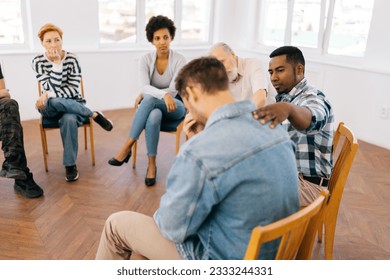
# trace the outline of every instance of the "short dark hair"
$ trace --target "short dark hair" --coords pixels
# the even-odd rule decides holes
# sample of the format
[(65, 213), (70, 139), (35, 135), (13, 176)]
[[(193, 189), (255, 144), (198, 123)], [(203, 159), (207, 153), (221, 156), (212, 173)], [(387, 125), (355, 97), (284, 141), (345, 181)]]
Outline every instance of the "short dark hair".
[(220, 61), (215, 58), (211, 57), (201, 57), (191, 61), (184, 66), (180, 71), (175, 81), (175, 85), (176, 89), (179, 93), (182, 98), (187, 98), (188, 94), (186, 91), (186, 87), (191, 85), (191, 83), (199, 84), (206, 93), (213, 94), (218, 91), (221, 91), (229, 89), (229, 82), (228, 78), (227, 73), (224, 66)]
[(145, 29), (146, 31), (146, 35), (147, 39), (149, 42), (153, 42), (153, 38), (154, 32), (160, 29), (167, 28), (173, 41), (175, 34), (176, 28), (173, 21), (167, 17), (166, 16), (158, 15), (159, 16), (154, 16), (150, 18), (148, 23), (147, 24)]
[(286, 61), (290, 63), (296, 65), (301, 63), (304, 67), (305, 65), (305, 60), (302, 51), (296, 47), (292, 46), (283, 46), (274, 50), (268, 57), (272, 58), (277, 56), (286, 55)]

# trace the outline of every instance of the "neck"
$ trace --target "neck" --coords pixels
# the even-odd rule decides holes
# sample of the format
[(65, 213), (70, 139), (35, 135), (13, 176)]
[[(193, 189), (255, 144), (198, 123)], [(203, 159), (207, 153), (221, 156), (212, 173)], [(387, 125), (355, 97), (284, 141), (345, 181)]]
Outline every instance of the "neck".
[(168, 59), (169, 57), (169, 50), (168, 52), (160, 53), (162, 52), (157, 52), (157, 59)]
[(231, 95), (230, 90), (225, 90), (227, 91), (221, 91), (214, 95), (210, 95), (206, 98), (204, 103), (205, 113), (207, 117), (208, 118), (215, 111), (221, 107), (225, 105), (236, 101), (234, 99)]

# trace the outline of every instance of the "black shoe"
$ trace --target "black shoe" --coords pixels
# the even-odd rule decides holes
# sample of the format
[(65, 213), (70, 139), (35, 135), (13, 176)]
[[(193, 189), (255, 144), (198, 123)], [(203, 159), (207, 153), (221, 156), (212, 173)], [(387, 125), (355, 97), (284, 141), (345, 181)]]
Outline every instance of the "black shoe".
[(96, 110), (97, 115), (94, 119), (94, 121), (100, 125), (101, 127), (107, 131), (111, 131), (113, 127), (113, 125), (112, 121), (104, 117), (104, 116), (101, 112), (97, 111)]
[(4, 166), (0, 172), (0, 177), (11, 178), (11, 179), (26, 180), (27, 178), (26, 172), (20, 169), (13, 168), (5, 169)]
[(116, 157), (113, 157), (107, 162), (111, 165), (116, 166), (120, 166), (124, 164), (122, 163), (128, 163), (129, 160), (131, 156), (131, 151), (125, 158), (123, 161), (119, 161), (114, 158)]
[(66, 181), (76, 181), (79, 177), (79, 175), (76, 164), (72, 166), (66, 166), (66, 178), (65, 176)]
[[(156, 166), (154, 178), (149, 178), (145, 177), (145, 185), (149, 187), (155, 185), (156, 181), (156, 178), (157, 168)], [(148, 169), (147, 172), (148, 174)]]
[(19, 192), (24, 196), (28, 198), (37, 198), (43, 195), (43, 190), (37, 185), (33, 179), (33, 177), (32, 173), (29, 173), (26, 180), (22, 180), (16, 179), (14, 185), (14, 189)]

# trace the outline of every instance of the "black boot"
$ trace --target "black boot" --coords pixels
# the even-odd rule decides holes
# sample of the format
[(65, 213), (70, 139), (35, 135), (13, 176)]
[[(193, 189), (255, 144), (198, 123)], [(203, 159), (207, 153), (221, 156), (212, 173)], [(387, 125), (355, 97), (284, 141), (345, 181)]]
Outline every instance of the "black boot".
[(36, 198), (42, 196), (44, 192), (41, 187), (37, 185), (33, 179), (33, 175), (30, 171), (26, 176), (27, 176), (27, 180), (20, 180), (16, 179), (14, 185), (14, 187), (15, 191), (19, 192), (24, 196), (28, 198)]

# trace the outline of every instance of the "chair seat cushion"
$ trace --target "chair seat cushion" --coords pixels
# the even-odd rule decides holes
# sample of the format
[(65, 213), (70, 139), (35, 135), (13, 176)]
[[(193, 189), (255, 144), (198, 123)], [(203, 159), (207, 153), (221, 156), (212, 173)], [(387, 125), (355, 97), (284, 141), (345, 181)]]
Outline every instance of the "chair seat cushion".
[(161, 124), (160, 131), (167, 132), (176, 132), (177, 128), (177, 126), (185, 119), (183, 118), (181, 119), (173, 121), (171, 119), (168, 123), (168, 121), (162, 121)]
[[(59, 123), (58, 123), (60, 118), (54, 118), (42, 117), (42, 124), (43, 128), (59, 128)], [(86, 125), (90, 124), (90, 120), (91, 119), (87, 118), (78, 126), (85, 125)]]

